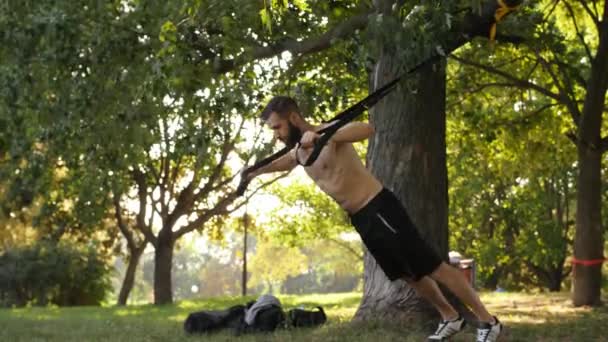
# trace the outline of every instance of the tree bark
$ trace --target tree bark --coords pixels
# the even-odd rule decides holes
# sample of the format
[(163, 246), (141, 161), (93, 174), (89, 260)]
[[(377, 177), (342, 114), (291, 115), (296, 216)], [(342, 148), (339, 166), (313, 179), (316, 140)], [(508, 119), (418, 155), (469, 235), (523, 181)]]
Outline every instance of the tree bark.
[(173, 302), (172, 293), (172, 279), (171, 275), (173, 254), (174, 242), (171, 235), (171, 231), (167, 231), (165, 229), (161, 230), (155, 250), (154, 290), (154, 304), (169, 304)]
[[(579, 145), (578, 152), (579, 169), (577, 201), (576, 228), (574, 247), (575, 258), (579, 260), (594, 260), (603, 258), (604, 239), (601, 223), (601, 154)], [(573, 264), (573, 289), (572, 298), (574, 306), (589, 305), (601, 305), (600, 298), (602, 277), (601, 270), (602, 263), (594, 265)]]
[[(379, 103), (370, 111), (370, 121), (376, 129), (376, 135), (370, 140), (367, 157), (368, 166), (374, 175), (401, 200), (422, 235), (441, 256), (447, 256), (448, 241), (447, 226), (447, 211), (448, 207), (445, 132), (445, 87), (446, 83), (445, 60), (433, 65), (428, 65), (411, 77), (411, 89), (399, 88)], [(386, 317), (406, 322), (434, 321), (428, 319), (437, 315), (427, 302), (418, 297), (405, 281), (389, 282), (370, 254), (366, 253), (364, 261), (364, 295), (360, 306), (356, 314), (356, 319), (374, 319)], [(379, 60), (371, 76), (371, 92), (397, 76), (399, 61), (391, 56), (384, 55)]]
[(128, 265), (126, 271), (125, 276), (122, 283), (117, 302), (117, 305), (122, 306), (126, 305), (129, 296), (132, 289), (134, 285), (135, 279), (135, 275), (139, 262), (147, 244), (147, 243), (139, 247), (134, 249), (130, 250), (130, 254), (128, 260)]
[[(577, 182), (578, 189), (577, 196), (576, 231), (574, 245), (574, 257), (579, 260), (596, 260), (603, 259), (604, 239), (601, 221), (601, 159), (603, 151), (600, 147), (602, 142), (601, 135), (602, 118), (608, 84), (608, 0), (604, 4), (603, 18), (598, 27), (599, 35), (599, 42), (596, 55), (593, 60), (583, 108), (583, 114), (580, 120), (577, 146), (578, 152), (579, 172)], [(602, 281), (601, 262), (594, 265), (584, 265), (575, 263), (573, 268), (573, 288), (572, 297), (574, 306), (601, 304), (601, 285)]]

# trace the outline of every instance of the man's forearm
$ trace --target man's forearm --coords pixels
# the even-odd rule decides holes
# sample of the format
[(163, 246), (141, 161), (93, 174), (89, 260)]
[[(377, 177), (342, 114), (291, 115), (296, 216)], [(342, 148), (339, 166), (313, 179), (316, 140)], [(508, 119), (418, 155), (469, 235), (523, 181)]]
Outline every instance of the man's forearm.
[(361, 122), (354, 122), (348, 124), (336, 131), (336, 133), (332, 136), (331, 140), (338, 142), (356, 142), (368, 139), (370, 137), (373, 135), (374, 131), (373, 127), (369, 123)]
[(256, 177), (262, 174), (286, 171), (289, 171), (295, 167), (296, 165), (295, 161), (292, 161), (289, 155), (291, 152), (286, 155), (278, 159), (271, 163), (256, 170), (251, 173), (252, 177), (250, 178)]

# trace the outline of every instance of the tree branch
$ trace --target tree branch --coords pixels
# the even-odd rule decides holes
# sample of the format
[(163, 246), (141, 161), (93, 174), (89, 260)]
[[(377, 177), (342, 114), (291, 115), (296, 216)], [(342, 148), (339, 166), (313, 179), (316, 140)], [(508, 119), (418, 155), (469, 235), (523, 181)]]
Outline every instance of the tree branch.
[(593, 56), (588, 45), (585, 40), (583, 35), (581, 32), (573, 10), (571, 6), (567, 1), (563, 1), (565, 6), (570, 14), (571, 19), (575, 28), (576, 33), (583, 46), (589, 61), (593, 60)]
[(550, 17), (552, 16), (560, 1), (561, 0), (556, 0), (552, 2), (554, 3), (548, 5), (548, 6), (552, 6), (550, 10), (548, 12), (547, 10), (543, 8), (541, 11), (541, 13), (545, 13), (543, 17), (542, 23), (543, 22), (547, 22)]
[(215, 166), (205, 185), (197, 191), (195, 189), (198, 183), (198, 177), (195, 176), (185, 190), (185, 192), (180, 193), (176, 207), (170, 215), (170, 219), (168, 221), (172, 224), (180, 217), (192, 209), (196, 201), (200, 201), (204, 197), (209, 195), (210, 193), (218, 190), (230, 182), (235, 176), (225, 180), (216, 185), (215, 184), (221, 175), (228, 158), (229, 154), (233, 151), (236, 141), (239, 137), (245, 123), (245, 119), (243, 119), (233, 139), (227, 134), (224, 135), (224, 139), (221, 156), (219, 161)]
[(591, 2), (588, 0), (577, 0), (588, 14), (591, 18), (596, 26), (597, 29), (599, 30), (600, 25), (599, 14), (596, 7), (594, 2), (594, 7), (595, 11), (594, 11), (590, 8), (588, 3)]
[(160, 186), (160, 200), (162, 216), (163, 219), (168, 215), (169, 211), (169, 202), (171, 198), (167, 199), (168, 191), (167, 186), (170, 175), (170, 168), (171, 160), (169, 156), (170, 145), (169, 130), (167, 123), (164, 118), (161, 122), (163, 132), (164, 148), (164, 152), (162, 152), (162, 163), (161, 176), (162, 180)]
[(450, 55), (450, 59), (451, 58), (465, 65), (471, 66), (485, 71), (489, 73), (497, 75), (511, 82), (515, 86), (522, 88), (531, 89), (536, 91), (561, 103), (565, 102), (562, 95), (554, 93), (547, 89), (526, 80), (519, 79), (504, 71), (495, 68), (490, 66), (485, 65), (469, 60), (458, 57), (454, 55)]
[(363, 260), (364, 255), (356, 250), (346, 242), (338, 239), (329, 237), (328, 240), (329, 241), (339, 246), (344, 249), (348, 252), (356, 257), (360, 260)]
[(215, 166), (205, 185), (196, 192), (196, 188), (199, 182), (199, 178), (196, 172), (189, 184), (181, 191), (176, 200), (176, 206), (168, 216), (167, 219), (167, 225), (171, 226), (182, 216), (191, 211), (196, 201), (200, 200), (201, 198), (209, 195), (211, 189), (221, 174), (227, 160), (229, 154), (233, 149), (234, 146), (230, 137), (225, 138), (222, 148), (222, 153), (220, 157), (220, 160)]
[[(136, 168), (133, 172), (133, 177), (137, 185), (138, 189), (138, 196), (139, 208), (138, 212), (136, 216), (136, 227), (144, 234), (145, 238), (151, 242), (156, 248), (157, 245), (157, 240), (152, 231), (151, 230), (151, 225), (147, 225), (145, 221), (146, 214), (147, 210), (147, 185), (146, 178), (145, 174), (140, 171)], [(154, 215), (152, 213), (151, 217)]]
[(269, 181), (264, 183), (257, 188), (248, 196), (236, 206), (231, 209), (227, 209), (228, 205), (232, 204), (239, 196), (234, 192), (229, 194), (223, 198), (211, 209), (202, 210), (196, 214), (199, 216), (193, 221), (174, 232), (175, 239), (178, 239), (184, 235), (201, 227), (210, 219), (215, 216), (228, 214), (233, 212), (244, 205), (254, 195), (260, 190), (275, 182), (279, 179), (283, 178), (290, 172), (287, 172)]
[(577, 147), (579, 142), (577, 134), (573, 131), (569, 131), (565, 133), (565, 135), (569, 140), (575, 144)]
[(174, 232), (174, 241), (180, 238), (184, 235), (202, 226), (213, 217), (217, 215), (222, 215), (228, 213), (227, 206), (235, 200), (237, 196), (233, 192), (225, 197), (219, 200), (214, 207), (203, 212), (193, 221)]
[(234, 69), (253, 60), (267, 58), (275, 56), (285, 51), (288, 51), (295, 55), (307, 54), (321, 51), (332, 46), (338, 41), (350, 35), (357, 30), (365, 28), (368, 22), (368, 17), (372, 12), (370, 10), (366, 12), (353, 17), (339, 24), (328, 31), (317, 37), (307, 39), (300, 41), (293, 39), (287, 39), (270, 46), (260, 46), (254, 47), (249, 57), (241, 56), (237, 59), (225, 60), (214, 62), (214, 73), (224, 73)]
[(579, 109), (577, 104), (572, 99), (569, 95), (572, 92), (567, 91), (560, 81), (558, 77), (552, 69), (550, 63), (543, 58), (538, 51), (535, 51), (536, 56), (538, 61), (543, 65), (544, 69), (548, 72), (559, 91), (560, 97), (569, 110), (571, 116), (574, 121), (574, 123), (578, 125), (579, 119), (582, 115)]
[(117, 223), (119, 229), (125, 238), (127, 242), (128, 248), (129, 250), (133, 250), (136, 248), (136, 244), (134, 240), (133, 234), (131, 232), (127, 227), (122, 215), (122, 209), (120, 203), (119, 197), (116, 192), (112, 191), (113, 201), (115, 212), (115, 216)]
[[(211, 190), (214, 184), (218, 179), (224, 167), (228, 157), (230, 153), (234, 148), (235, 141), (226, 136), (223, 143), (221, 156), (219, 161), (216, 165), (208, 180), (203, 187), (199, 190), (195, 196), (195, 199), (199, 199), (204, 196), (207, 196)], [(235, 139), (238, 137), (238, 133), (235, 137)]]
[(152, 158), (149, 151), (146, 151), (146, 159), (148, 162), (146, 163), (148, 170), (152, 175), (155, 181), (154, 187), (160, 186), (160, 175), (157, 171), (154, 165), (150, 162)]
[(171, 173), (169, 190), (170, 198), (173, 198), (175, 195), (175, 186), (177, 182), (177, 178), (180, 173), (181, 169), (181, 165), (183, 161), (184, 157), (184, 155), (180, 155), (178, 160), (176, 161), (176, 165), (172, 168), (172, 172)]

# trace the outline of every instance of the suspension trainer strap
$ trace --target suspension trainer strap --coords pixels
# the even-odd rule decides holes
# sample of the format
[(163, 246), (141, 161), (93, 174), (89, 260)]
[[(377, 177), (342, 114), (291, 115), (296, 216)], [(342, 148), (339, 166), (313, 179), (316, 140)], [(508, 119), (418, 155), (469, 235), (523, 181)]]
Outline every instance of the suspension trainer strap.
[[(257, 162), (246, 170), (250, 172), (254, 171), (271, 163), (282, 156), (289, 152), (295, 145), (288, 145), (279, 151)], [(236, 192), (237, 196), (242, 196), (244, 193), (249, 183), (246, 179), (246, 177), (240, 179), (241, 180), (237, 188)]]
[[(321, 137), (315, 141), (314, 148), (307, 160), (303, 163), (296, 157), (298, 164), (305, 166), (310, 166), (315, 162), (324, 147), (335, 132), (373, 106), (395, 89), (399, 81), (416, 72), (423, 67), (434, 62), (444, 56), (447, 55), (460, 46), (462, 44), (455, 44), (455, 46), (446, 52), (438, 51), (433, 55), (410, 69), (405, 73), (385, 84), (354, 105), (348, 108), (328, 121), (334, 123), (318, 131)], [(247, 169), (248, 173), (254, 171), (269, 164), (284, 155), (297, 145), (287, 146), (274, 154), (256, 163)], [(249, 183), (246, 178), (241, 179), (236, 192), (238, 196), (242, 195), (246, 189)]]
[[(330, 125), (318, 131), (320, 138), (315, 141), (313, 150), (306, 161), (303, 163), (299, 160), (296, 152), (296, 159), (299, 165), (310, 166), (315, 162), (324, 147), (330, 139), (338, 130), (370, 108), (395, 89), (399, 81), (416, 72), (423, 67), (436, 61), (450, 54), (467, 41), (458, 39), (448, 50), (444, 51), (437, 50), (435, 54), (419, 63), (401, 75), (379, 88), (362, 100), (326, 122), (332, 123)], [(497, 8), (493, 14), (493, 20), (490, 24), (490, 40), (494, 40), (496, 33), (496, 25), (506, 16), (517, 9), (520, 5), (511, 6), (507, 5), (504, 0), (497, 0)], [(281, 157), (295, 147), (299, 147), (299, 143), (295, 145), (287, 146), (274, 154), (256, 163), (247, 169), (249, 173), (269, 164), (275, 160)], [(237, 189), (237, 195), (241, 196), (247, 188), (249, 182), (243, 177)]]
[[(438, 52), (437, 53), (418, 64), (410, 69), (405, 73), (399, 76), (376, 90), (365, 98), (326, 122), (335, 122), (329, 126), (318, 131), (321, 137), (315, 141), (313, 150), (306, 161), (303, 163), (296, 157), (298, 164), (305, 166), (309, 166), (313, 164), (320, 154), (323, 148), (334, 134), (342, 127), (347, 124), (367, 110), (372, 107), (397, 87), (399, 81), (416, 72), (426, 65), (434, 63), (446, 54)], [(447, 54), (456, 49), (456, 46), (448, 51)]]

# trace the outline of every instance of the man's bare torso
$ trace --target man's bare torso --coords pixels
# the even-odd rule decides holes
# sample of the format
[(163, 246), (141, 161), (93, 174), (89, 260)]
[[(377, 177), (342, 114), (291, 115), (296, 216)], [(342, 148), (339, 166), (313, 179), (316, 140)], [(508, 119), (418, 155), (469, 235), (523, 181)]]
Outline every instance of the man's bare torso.
[[(305, 171), (320, 188), (337, 202), (343, 209), (352, 214), (356, 212), (363, 207), (377, 194), (381, 191), (382, 185), (364, 166), (351, 143), (337, 143), (330, 141), (323, 149), (318, 158), (310, 167), (304, 167)], [(299, 160), (303, 162), (307, 159), (313, 149), (311, 148), (300, 148), (294, 150)]]

